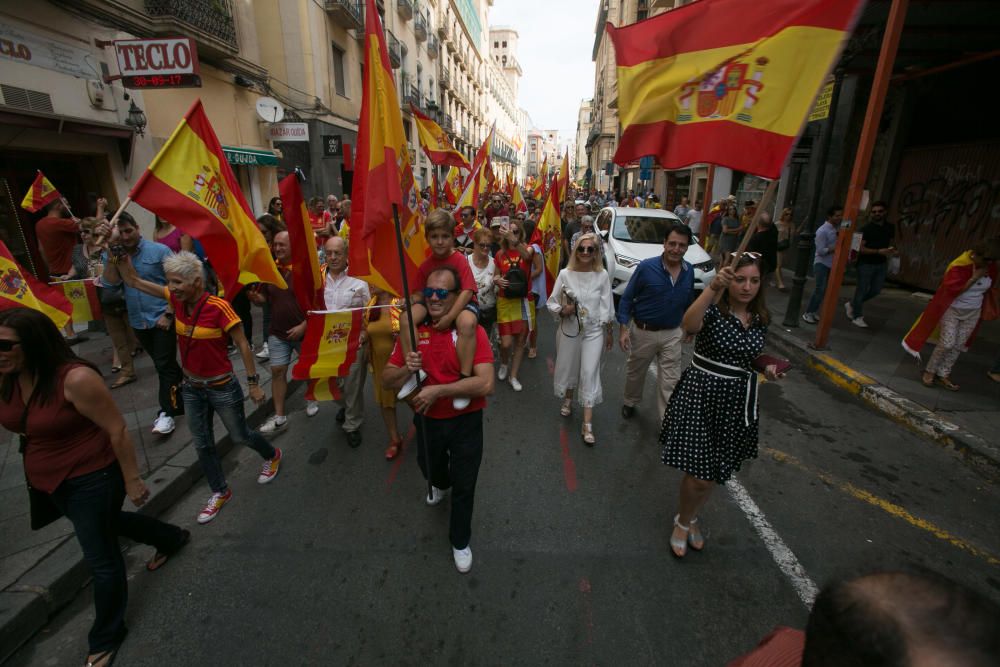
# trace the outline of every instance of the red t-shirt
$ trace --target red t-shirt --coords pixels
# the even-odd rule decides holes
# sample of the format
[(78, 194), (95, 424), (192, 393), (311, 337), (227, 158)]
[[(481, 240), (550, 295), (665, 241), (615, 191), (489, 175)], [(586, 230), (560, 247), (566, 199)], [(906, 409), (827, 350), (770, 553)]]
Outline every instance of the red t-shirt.
[(165, 297), (171, 304), (175, 314), (175, 327), (182, 366), (185, 371), (199, 378), (212, 378), (232, 372), (232, 364), (229, 358), (227, 349), (229, 337), (227, 332), (233, 327), (240, 324), (241, 320), (225, 300), (207, 293), (187, 313), (187, 306), (164, 288)]
[[(428, 376), (424, 383), (429, 386), (453, 383), (461, 379), (461, 372), (455, 344), (456, 331), (452, 330), (440, 332), (429, 326), (420, 326), (417, 333), (418, 337), (417, 347), (422, 356), (424, 370)], [(485, 397), (472, 398), (470, 404), (466, 409), (459, 411), (454, 409), (451, 398), (437, 400), (425, 414), (428, 418), (445, 419), (485, 409), (486, 403)], [(476, 349), (474, 357), (474, 365), (486, 363), (492, 364), (494, 360), (491, 346), (485, 330), (480, 326), (477, 328)], [(401, 345), (398, 338), (388, 364), (401, 368), (405, 366)]]
[(449, 266), (457, 271), (459, 278), (459, 289), (472, 291), (474, 297), (477, 292), (477, 286), (468, 262), (467, 256), (454, 250), (446, 259), (439, 259), (432, 254), (419, 266), (418, 275), (415, 291), (419, 292), (426, 286), (429, 275), (442, 266)]
[(72, 219), (47, 216), (38, 221), (35, 228), (36, 234), (49, 267), (50, 274), (61, 275), (68, 273), (72, 267), (72, 255), (74, 247), (80, 242), (79, 226)]

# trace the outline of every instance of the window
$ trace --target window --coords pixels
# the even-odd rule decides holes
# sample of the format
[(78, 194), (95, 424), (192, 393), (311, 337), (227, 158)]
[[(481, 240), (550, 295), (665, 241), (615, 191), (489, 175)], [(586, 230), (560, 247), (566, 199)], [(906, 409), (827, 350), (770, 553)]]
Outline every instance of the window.
[(499, 43), (500, 42), (496, 41), (494, 43), (494, 48), (499, 48)]
[(507, 48), (507, 41), (503, 41), (502, 44), (502, 48)]
[(346, 85), (344, 63), (344, 58), (345, 52), (334, 43), (332, 43), (332, 74), (334, 83), (335, 93), (343, 97), (347, 97), (346, 90)]

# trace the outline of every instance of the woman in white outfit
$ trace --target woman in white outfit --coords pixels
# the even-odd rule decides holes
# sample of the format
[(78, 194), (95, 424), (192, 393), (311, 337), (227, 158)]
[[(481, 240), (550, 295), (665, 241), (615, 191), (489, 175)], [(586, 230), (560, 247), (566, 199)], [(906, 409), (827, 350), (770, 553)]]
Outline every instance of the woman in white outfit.
[(592, 426), (593, 407), (603, 400), (600, 373), (602, 355), (612, 346), (611, 325), (614, 314), (610, 279), (603, 265), (597, 235), (589, 233), (576, 238), (567, 267), (560, 271), (546, 306), (558, 318), (557, 353), (554, 375), (555, 395), (564, 399), (560, 412), (564, 417), (571, 414), (574, 391), (583, 409), (582, 439), (590, 447), (596, 442)]

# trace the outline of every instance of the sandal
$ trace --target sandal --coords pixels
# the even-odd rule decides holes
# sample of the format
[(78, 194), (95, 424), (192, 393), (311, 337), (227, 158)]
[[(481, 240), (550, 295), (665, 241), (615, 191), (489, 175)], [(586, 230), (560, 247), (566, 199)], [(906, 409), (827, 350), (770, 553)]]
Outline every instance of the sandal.
[(701, 551), (705, 546), (705, 540), (700, 530), (696, 525), (698, 520), (697, 518), (693, 518), (689, 523), (689, 530), (687, 540), (688, 545), (695, 551)]
[(528, 355), (527, 355), (529, 359), (533, 359), (537, 357), (537, 348), (529, 348)]
[(113, 365), (110, 370), (112, 374), (116, 374), (120, 372), (122, 370), (122, 366), (120, 365)]
[(88, 658), (84, 662), (85, 667), (111, 667), (113, 664), (117, 654), (118, 648), (117, 646), (116, 648), (96, 654), (92, 660)]
[(385, 452), (385, 457), (387, 461), (391, 461), (397, 458), (401, 452), (403, 443), (401, 439), (397, 440), (391, 440), (389, 445)]
[(572, 398), (565, 398), (560, 409), (561, 416), (565, 417), (569, 417), (572, 413)]
[(942, 386), (951, 391), (958, 391), (960, 387), (950, 381), (949, 377), (937, 377), (936, 379), (938, 384), (942, 385)]
[(933, 387), (935, 383), (935, 377), (934, 373), (924, 372), (921, 378), (921, 383), (926, 387)]
[(582, 426), (582, 430), (581, 435), (584, 443), (589, 446), (593, 446), (596, 442), (596, 440), (592, 430), (592, 423), (588, 423), (584, 422)]
[(129, 376), (123, 376), (109, 386), (112, 389), (114, 389), (122, 387), (137, 381), (137, 377), (134, 375)]
[(191, 534), (189, 530), (183, 529), (180, 542), (174, 550), (168, 553), (164, 552), (156, 551), (151, 559), (147, 562), (146, 567), (147, 571), (152, 572), (161, 568), (170, 558), (181, 550), (190, 540)]
[(679, 539), (675, 538), (672, 533), (669, 541), (671, 549), (671, 553), (677, 558), (682, 558), (686, 555), (689, 536), (690, 538), (690, 526), (685, 526), (679, 523), (679, 514), (674, 516), (673, 524), (674, 528), (683, 531), (684, 537)]

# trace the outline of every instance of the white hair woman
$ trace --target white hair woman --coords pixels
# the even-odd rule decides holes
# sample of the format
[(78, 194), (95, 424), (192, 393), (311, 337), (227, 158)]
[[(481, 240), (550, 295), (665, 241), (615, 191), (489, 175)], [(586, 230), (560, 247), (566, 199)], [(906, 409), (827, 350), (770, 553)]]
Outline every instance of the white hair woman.
[(167, 280), (167, 287), (140, 279), (130, 262), (124, 261), (117, 266), (122, 278), (131, 287), (169, 301), (175, 314), (175, 325), (184, 378), (181, 392), (196, 451), (213, 494), (196, 519), (203, 524), (213, 520), (232, 495), (225, 478), (214, 438), (213, 417), (217, 412), (235, 444), (247, 444), (260, 454), (264, 462), (257, 481), (261, 484), (269, 483), (277, 474), (282, 455), (281, 450), (272, 446), (259, 432), (250, 429), (246, 422), (243, 391), (228, 356), (227, 347), (230, 338), (239, 350), (246, 370), (249, 395), (258, 405), (265, 400), (255, 368), (254, 357), (237, 316), (228, 302), (205, 291), (204, 265), (192, 252), (183, 251), (164, 258), (163, 265)]
[(564, 399), (560, 412), (565, 418), (571, 415), (574, 392), (583, 410), (582, 438), (585, 444), (592, 447), (596, 442), (592, 425), (593, 408), (603, 400), (600, 372), (603, 353), (609, 350), (612, 344), (611, 327), (614, 314), (610, 279), (603, 265), (598, 236), (587, 232), (576, 239), (567, 267), (560, 271), (546, 305), (559, 321), (557, 337), (557, 355), (554, 374), (554, 387), (556, 396)]

